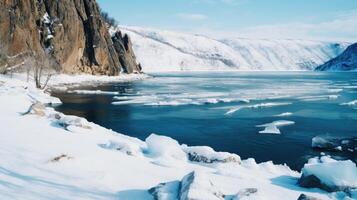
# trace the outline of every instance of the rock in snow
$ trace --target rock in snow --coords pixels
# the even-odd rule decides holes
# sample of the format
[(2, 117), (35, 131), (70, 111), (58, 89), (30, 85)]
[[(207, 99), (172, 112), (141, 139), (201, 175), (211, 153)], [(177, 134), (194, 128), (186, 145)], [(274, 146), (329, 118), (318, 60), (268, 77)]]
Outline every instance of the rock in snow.
[(312, 159), (306, 164), (302, 170), (302, 175), (298, 182), (300, 186), (310, 188), (319, 188), (330, 192), (337, 191), (348, 191), (357, 188), (357, 169), (356, 164), (349, 160), (347, 161), (337, 161), (332, 159), (328, 157), (323, 157), (319, 159)]
[(119, 27), (133, 39), (133, 47), (139, 61), (142, 65), (145, 72), (152, 71), (191, 71), (214, 70), (243, 70), (247, 71), (252, 70), (275, 71), (282, 70), (286, 71), (291, 70), (311, 70), (329, 60), (339, 55), (349, 44), (345, 43), (323, 42), (303, 40), (279, 40), (255, 39), (235, 38), (217, 39), (201, 35), (148, 29), (137, 27)]
[(225, 152), (218, 152), (214, 151), (211, 147), (203, 146), (197, 146), (189, 147), (186, 145), (182, 145), (183, 150), (187, 153), (189, 160), (194, 162), (213, 163), (228, 163), (230, 162), (239, 164), (241, 161), (240, 157), (238, 155)]

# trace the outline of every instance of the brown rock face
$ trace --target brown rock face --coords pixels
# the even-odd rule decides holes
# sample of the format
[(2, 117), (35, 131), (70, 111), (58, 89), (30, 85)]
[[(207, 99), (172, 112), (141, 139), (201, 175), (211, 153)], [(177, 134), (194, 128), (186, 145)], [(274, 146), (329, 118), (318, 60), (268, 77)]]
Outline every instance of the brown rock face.
[(32, 55), (52, 57), (58, 64), (62, 72), (67, 73), (86, 73), (98, 75), (117, 75), (122, 71), (127, 73), (140, 72), (140, 67), (137, 65), (128, 35), (123, 36), (119, 32), (112, 38), (108, 31), (107, 25), (103, 20), (100, 14), (99, 8), (95, 0), (0, 0), (0, 46), (5, 49), (9, 57), (21, 57)]

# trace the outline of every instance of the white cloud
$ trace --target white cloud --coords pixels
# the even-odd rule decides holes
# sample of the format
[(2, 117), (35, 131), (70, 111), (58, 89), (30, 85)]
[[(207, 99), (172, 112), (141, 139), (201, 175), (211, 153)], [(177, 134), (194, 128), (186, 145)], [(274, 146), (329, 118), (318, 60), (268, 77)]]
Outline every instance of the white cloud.
[(298, 38), (302, 39), (325, 40), (340, 40), (356, 42), (357, 40), (357, 9), (337, 16), (335, 19), (328, 21), (317, 23), (296, 23), (278, 24), (257, 26), (246, 28), (241, 29), (237, 31), (238, 34), (245, 37), (262, 38)]
[(194, 21), (200, 20), (204, 20), (208, 18), (206, 15), (194, 13), (178, 13), (177, 16), (178, 17), (185, 20), (196, 20)]

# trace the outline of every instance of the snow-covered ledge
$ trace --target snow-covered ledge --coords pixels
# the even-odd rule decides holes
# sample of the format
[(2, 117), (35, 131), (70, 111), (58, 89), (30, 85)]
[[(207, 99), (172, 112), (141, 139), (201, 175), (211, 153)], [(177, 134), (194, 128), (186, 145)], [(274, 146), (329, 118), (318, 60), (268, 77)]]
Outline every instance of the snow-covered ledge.
[[(91, 199), (154, 199), (178, 199), (178, 191), (185, 191), (197, 197), (201, 197), (199, 193), (190, 193), (199, 191), (203, 193), (215, 191), (213, 196), (219, 199), (243, 199), (296, 200), (302, 193), (320, 199), (338, 199), (342, 194), (328, 193), (319, 189), (310, 189), (302, 188), (297, 185), (300, 174), (283, 165), (275, 165), (271, 162), (257, 164), (254, 159), (240, 160), (239, 155), (217, 152), (208, 147), (189, 147), (165, 136), (152, 135), (144, 141), (121, 134), (89, 122), (85, 119), (74, 116), (67, 116), (56, 111), (47, 105), (59, 104), (60, 100), (49, 95), (23, 80), (20, 75), (12, 77), (0, 76), (0, 187), (0, 199)], [(160, 190), (150, 189), (155, 187), (161, 183), (171, 183), (168, 188)], [(74, 83), (79, 80), (81, 76), (70, 81), (58, 81), (54, 78), (54, 83)], [(178, 189), (182, 179), (182, 184), (194, 186), (195, 188)], [(351, 198), (357, 198), (354, 190)], [(193, 176), (192, 172), (199, 172), (198, 175)]]

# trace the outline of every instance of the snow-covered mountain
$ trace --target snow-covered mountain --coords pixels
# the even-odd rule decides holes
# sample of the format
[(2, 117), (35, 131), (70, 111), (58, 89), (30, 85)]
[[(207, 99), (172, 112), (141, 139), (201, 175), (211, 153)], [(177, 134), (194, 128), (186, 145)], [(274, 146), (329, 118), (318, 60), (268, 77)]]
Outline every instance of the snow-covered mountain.
[(346, 71), (357, 70), (357, 43), (355, 43), (347, 48), (342, 54), (335, 58), (316, 68), (316, 70), (323, 71)]
[(258, 39), (232, 38), (220, 39), (216, 39), (201, 35), (149, 29), (134, 27), (120, 27), (120, 29), (129, 35), (133, 42), (133, 46), (138, 60), (142, 65), (144, 71), (190, 71), (213, 70), (243, 70), (247, 71), (256, 70), (272, 71), (305, 70), (312, 70), (316, 67), (335, 57), (344, 51), (349, 44), (343, 43), (288, 39), (282, 40)]

